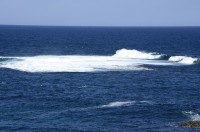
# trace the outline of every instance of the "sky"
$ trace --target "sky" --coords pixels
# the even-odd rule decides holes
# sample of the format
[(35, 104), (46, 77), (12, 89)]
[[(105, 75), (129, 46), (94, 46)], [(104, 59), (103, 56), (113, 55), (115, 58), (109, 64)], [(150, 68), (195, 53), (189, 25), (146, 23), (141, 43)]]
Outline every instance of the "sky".
[(200, 0), (0, 0), (0, 25), (44, 25), (67, 26), (200, 26)]

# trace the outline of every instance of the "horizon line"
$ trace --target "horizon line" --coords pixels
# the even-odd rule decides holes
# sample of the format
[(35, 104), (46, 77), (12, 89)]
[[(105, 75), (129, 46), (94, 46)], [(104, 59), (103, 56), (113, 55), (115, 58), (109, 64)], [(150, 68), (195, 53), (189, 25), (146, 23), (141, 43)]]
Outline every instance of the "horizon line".
[(151, 25), (147, 26), (113, 26), (107, 25), (109, 26), (105, 26), (101, 25), (103, 26), (99, 25), (93, 26), (87, 25), (89, 26), (83, 25), (33, 25), (29, 24), (31, 25), (27, 24), (23, 25), (24, 24), (15, 24), (17, 25), (13, 24), (0, 24), (0, 26), (28, 26), (43, 27), (106, 27), (104, 28), (109, 27), (107, 28), (112, 27), (122, 27), (127, 28), (125, 27), (129, 28), (144, 27), (200, 27), (200, 25), (195, 26), (189, 25), (182, 25), (178, 26), (180, 25), (169, 26), (165, 25), (159, 26), (155, 26)]

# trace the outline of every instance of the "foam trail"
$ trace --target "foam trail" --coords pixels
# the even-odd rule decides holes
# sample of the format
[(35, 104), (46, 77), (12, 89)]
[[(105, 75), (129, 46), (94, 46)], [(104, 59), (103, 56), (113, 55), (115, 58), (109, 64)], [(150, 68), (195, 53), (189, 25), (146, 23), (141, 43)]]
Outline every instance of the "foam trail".
[(185, 56), (171, 56), (169, 59), (169, 61), (177, 62), (183, 64), (189, 64), (187, 65), (193, 64), (198, 61), (198, 58), (194, 58)]
[(128, 101), (120, 102), (116, 101), (118, 102), (112, 102), (108, 104), (99, 106), (96, 108), (111, 108), (116, 107), (129, 106), (137, 104), (154, 104), (150, 101)]
[(103, 108), (114, 107), (127, 106), (131, 105), (135, 103), (135, 101), (128, 101), (124, 102), (112, 102), (106, 105), (102, 105), (98, 107), (100, 108)]
[(190, 111), (183, 111), (182, 113), (188, 117), (193, 121), (200, 121), (200, 115), (197, 113)]

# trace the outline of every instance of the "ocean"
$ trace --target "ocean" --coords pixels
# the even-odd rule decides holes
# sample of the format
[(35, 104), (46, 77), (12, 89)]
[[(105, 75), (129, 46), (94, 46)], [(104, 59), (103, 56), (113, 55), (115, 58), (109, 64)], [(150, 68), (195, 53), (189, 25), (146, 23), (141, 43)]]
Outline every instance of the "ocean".
[(199, 61), (200, 55), (200, 27), (66, 27), (36, 26), (0, 26), (0, 131), (16, 131), (25, 132), (29, 131), (48, 132), (82, 131), (87, 132), (104, 132), (161, 131), (169, 132), (174, 131), (180, 132), (200, 131), (199, 128), (182, 127), (177, 124), (188, 121), (200, 121), (200, 65)]

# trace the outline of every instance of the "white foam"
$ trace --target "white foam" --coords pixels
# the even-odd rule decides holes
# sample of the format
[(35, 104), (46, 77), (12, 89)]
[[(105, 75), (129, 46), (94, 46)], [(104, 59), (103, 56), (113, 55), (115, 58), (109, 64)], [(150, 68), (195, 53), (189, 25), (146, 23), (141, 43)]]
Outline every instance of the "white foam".
[(163, 56), (162, 54), (154, 53), (149, 53), (141, 51), (135, 50), (136, 49), (131, 50), (125, 49), (119, 49), (121, 50), (117, 50), (115, 55), (113, 55), (113, 57), (122, 58), (128, 58), (143, 59), (158, 59), (162, 57)]
[(108, 104), (99, 106), (96, 108), (110, 108), (115, 107), (130, 106), (135, 104), (139, 104), (137, 105), (142, 104), (152, 104), (150, 105), (154, 104), (150, 101), (126, 101), (120, 102), (116, 101), (118, 102), (112, 102)]
[(98, 107), (101, 108), (105, 108), (110, 107), (114, 107), (127, 106), (131, 105), (135, 103), (135, 101), (127, 101), (125, 102), (112, 102), (106, 105), (102, 105)]
[(40, 56), (18, 57), (11, 57), (1, 56), (0, 67), (3, 68), (8, 68), (21, 71), (30, 72), (87, 72), (110, 71), (115, 71), (148, 70), (152, 70), (143, 66), (144, 65), (160, 65), (164, 66), (173, 65), (171, 66), (176, 65), (180, 63), (185, 64), (193, 64), (195, 60), (198, 60), (196, 58), (184, 57), (183, 56), (180, 58), (176, 56), (177, 57), (171, 57), (168, 62), (168, 60), (164, 60), (158, 59), (163, 56), (162, 54), (148, 53), (135, 50), (131, 50), (123, 49), (117, 51), (115, 55), (111, 56), (96, 56), (74, 55), (65, 55), (61, 56), (51, 55)]
[(200, 121), (200, 115), (197, 113), (190, 111), (183, 111), (182, 113), (185, 115), (193, 121)]
[(194, 58), (185, 56), (171, 56), (169, 59), (169, 61), (177, 62), (183, 64), (189, 64), (187, 65), (193, 64), (198, 61), (198, 58)]
[(155, 65), (170, 65), (170, 63), (159, 61), (148, 60), (132, 59), (123, 59), (115, 58), (111, 56), (71, 56), (67, 55), (65, 56), (43, 56), (23, 57), (16, 57), (6, 61), (2, 62), (0, 67), (8, 68), (17, 70), (21, 71), (32, 72), (86, 72), (107, 71), (117, 71), (124, 70), (122, 71), (131, 70), (151, 70), (142, 66), (140, 66), (144, 64)]
[(2, 62), (1, 67), (13, 69), (22, 71), (31, 72), (87, 72), (100, 71), (121, 70), (145, 70), (148, 68), (138, 67), (141, 65), (134, 62), (134, 61), (123, 59), (115, 59), (111, 57), (107, 56), (34, 56), (32, 57), (20, 57)]

